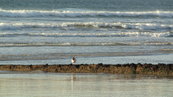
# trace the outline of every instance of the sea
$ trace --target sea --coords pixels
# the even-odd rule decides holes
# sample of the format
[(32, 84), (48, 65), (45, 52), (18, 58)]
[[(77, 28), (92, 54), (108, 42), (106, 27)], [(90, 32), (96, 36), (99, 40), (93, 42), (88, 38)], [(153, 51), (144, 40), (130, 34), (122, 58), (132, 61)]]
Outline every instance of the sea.
[(77, 60), (77, 64), (95, 64), (99, 63), (108, 64), (142, 63), (151, 63), (155, 64), (160, 63), (167, 63), (165, 64), (173, 63), (173, 0), (0, 0), (0, 65), (9, 64), (20, 64), (24, 65), (33, 64), (37, 65), (42, 64), (70, 64), (72, 56), (75, 56)]
[[(56, 64), (71, 64), (71, 59), (74, 55), (78, 61), (74, 64), (96, 64), (100, 63), (107, 64), (145, 63), (150, 63), (154, 64), (161, 63), (169, 64), (173, 63), (173, 0), (0, 0), (0, 65), (19, 65), (17, 64), (28, 65), (35, 64), (33, 65), (47, 64), (51, 65)], [(88, 74), (82, 73), (78, 74), (70, 73), (49, 73), (41, 71), (22, 72), (10, 71), (0, 71), (0, 97), (172, 97), (173, 93), (173, 77), (165, 77), (141, 75), (135, 75), (131, 74), (127, 75), (115, 74)]]

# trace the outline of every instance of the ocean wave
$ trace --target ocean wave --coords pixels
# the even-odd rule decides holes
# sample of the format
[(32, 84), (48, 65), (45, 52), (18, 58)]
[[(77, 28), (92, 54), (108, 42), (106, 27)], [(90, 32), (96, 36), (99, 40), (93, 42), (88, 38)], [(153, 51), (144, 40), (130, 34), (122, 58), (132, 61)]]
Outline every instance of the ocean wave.
[(132, 45), (132, 44), (118, 43), (107, 43), (109, 42), (101, 43), (90, 43), (84, 42), (86, 43), (82, 42), (84, 43), (0, 43), (0, 47), (11, 47), (16, 46), (14, 47), (18, 46), (16, 47), (21, 46), (109, 46), (124, 45)]
[(119, 32), (111, 33), (107, 32), (93, 33), (42, 33), (44, 32), (39, 33), (35, 32), (37, 33), (16, 33), (18, 32), (14, 33), (16, 32), (13, 33), (9, 32), (11, 33), (7, 32), (1, 32), (0, 35), (0, 37), (8, 37), (23, 36), (34, 36), (49, 37), (172, 37), (173, 35), (172, 35), (173, 33), (169, 32), (154, 32), (156, 33), (150, 32), (120, 32), (118, 33)]
[(72, 28), (80, 29), (81, 28), (95, 28), (112, 29), (129, 29), (146, 30), (157, 30), (155, 31), (160, 30), (169, 31), (173, 29), (173, 25), (169, 24), (170, 25), (166, 24), (162, 24), (150, 23), (128, 23), (116, 22), (111, 23), (107, 22), (108, 23), (102, 22), (70, 22), (54, 23), (24, 23), (21, 22), (17, 23), (0, 23), (0, 29), (3, 30), (18, 30), (28, 28), (47, 28), (45, 29), (52, 28), (61, 28), (65, 29)]
[(99, 11), (83, 10), (50, 10), (52, 11), (44, 10), (10, 10), (0, 9), (0, 16), (7, 17), (48, 17), (46, 16), (55, 17), (79, 17), (88, 16), (92, 17), (101, 16), (105, 17), (116, 16), (133, 17), (143, 16), (146, 17), (144, 16), (159, 17), (169, 17), (167, 18), (173, 17), (173, 11), (126, 11), (128, 12), (120, 11)]
[(86, 42), (72, 43), (68, 42), (62, 43), (46, 43), (48, 42), (44, 43), (45, 42), (41, 43), (0, 43), (0, 47), (27, 47), (42, 46), (138, 46), (143, 45), (148, 46), (146, 45), (151, 46), (160, 46), (169, 45), (169, 46), (173, 45), (173, 42)]

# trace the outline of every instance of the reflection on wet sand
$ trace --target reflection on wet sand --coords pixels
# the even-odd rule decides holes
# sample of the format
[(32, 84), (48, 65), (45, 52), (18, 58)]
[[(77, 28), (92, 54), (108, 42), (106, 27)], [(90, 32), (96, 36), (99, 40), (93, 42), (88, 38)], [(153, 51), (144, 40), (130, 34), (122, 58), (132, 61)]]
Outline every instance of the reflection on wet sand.
[(104, 74), (71, 74), (43, 73), (25, 73), (13, 72), (13, 74), (9, 73), (11, 74), (6, 73), (6, 74), (1, 73), (0, 76), (0, 96), (3, 97), (57, 97), (128, 97), (134, 97), (134, 95), (136, 95), (135, 97), (157, 97), (172, 97), (173, 87), (172, 83), (173, 81), (172, 79), (162, 78), (157, 78), (154, 76), (131, 75), (126, 75)]

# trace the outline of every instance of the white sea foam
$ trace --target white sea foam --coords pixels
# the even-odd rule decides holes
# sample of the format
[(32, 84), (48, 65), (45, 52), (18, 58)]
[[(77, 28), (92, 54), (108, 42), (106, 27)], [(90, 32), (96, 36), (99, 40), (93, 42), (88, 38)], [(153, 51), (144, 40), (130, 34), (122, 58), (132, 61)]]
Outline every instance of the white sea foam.
[(161, 17), (173, 17), (173, 11), (126, 11), (128, 12), (120, 11), (99, 11), (83, 10), (49, 10), (51, 11), (45, 10), (10, 10), (0, 9), (0, 16), (9, 17), (45, 17), (49, 16), (66, 17), (74, 17), (89, 16), (93, 17), (98, 16), (103, 16), (107, 17), (112, 16), (124, 16), (131, 17), (140, 16), (144, 16)]
[(0, 23), (0, 29), (3, 30), (11, 30), (29, 28), (47, 28), (45, 29), (50, 28), (68, 28), (73, 27), (77, 29), (84, 28), (96, 28), (113, 29), (129, 29), (146, 30), (157, 30), (155, 31), (159, 30), (170, 31), (172, 28), (173, 30), (173, 25), (164, 24), (148, 23), (124, 23), (118, 22), (112, 23), (96, 22), (70, 22), (54, 23), (24, 23), (20, 22), (18, 23)]
[(26, 47), (30, 46), (28, 47), (33, 46), (137, 46), (144, 45), (157, 46), (172, 45), (173, 45), (173, 42), (91, 42), (93, 43), (89, 42), (80, 42), (72, 43), (68, 42), (58, 43), (49, 43), (39, 42), (41, 43), (37, 42), (39, 43), (0, 43), (0, 47)]
[(170, 35), (172, 33), (168, 32), (162, 32), (158, 33), (157, 31), (157, 33), (145, 32), (118, 32), (120, 33), (116, 32), (114, 33), (30, 33), (30, 35), (46, 36), (77, 36), (75, 37), (81, 36), (86, 37), (88, 36), (93, 37), (91, 36), (96, 37), (128, 37), (133, 36), (137, 37), (142, 36), (157, 37), (166, 37)]
[(37, 33), (39, 32), (32, 33), (34, 32), (27, 33), (13, 32), (12, 33), (6, 32), (1, 32), (0, 35), (0, 37), (6, 37), (13, 36), (11, 37), (20, 36), (36, 36), (51, 37), (172, 37), (172, 33), (168, 32), (154, 32), (156, 33), (148, 32), (110, 32), (94, 33), (85, 33), (87, 32), (79, 33), (55, 33), (41, 32)]

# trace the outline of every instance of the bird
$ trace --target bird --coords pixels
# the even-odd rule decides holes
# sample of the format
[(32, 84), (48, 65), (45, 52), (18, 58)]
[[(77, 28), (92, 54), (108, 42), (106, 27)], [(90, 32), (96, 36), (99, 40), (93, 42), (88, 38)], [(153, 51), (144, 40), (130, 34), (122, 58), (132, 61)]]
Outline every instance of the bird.
[(76, 63), (76, 58), (74, 57), (72, 57), (71, 62), (72, 64)]

